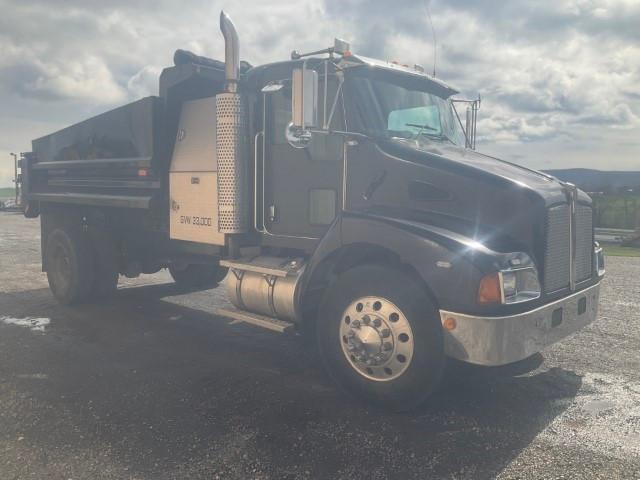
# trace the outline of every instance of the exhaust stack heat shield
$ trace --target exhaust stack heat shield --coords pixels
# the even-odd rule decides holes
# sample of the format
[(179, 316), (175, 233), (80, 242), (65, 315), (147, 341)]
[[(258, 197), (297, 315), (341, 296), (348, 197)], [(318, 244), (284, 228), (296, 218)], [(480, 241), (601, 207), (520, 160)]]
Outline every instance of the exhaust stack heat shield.
[(230, 234), (247, 233), (249, 224), (248, 205), (248, 167), (247, 114), (246, 107), (243, 97), (236, 93), (221, 93), (216, 96), (216, 151), (218, 162), (218, 229), (220, 233)]

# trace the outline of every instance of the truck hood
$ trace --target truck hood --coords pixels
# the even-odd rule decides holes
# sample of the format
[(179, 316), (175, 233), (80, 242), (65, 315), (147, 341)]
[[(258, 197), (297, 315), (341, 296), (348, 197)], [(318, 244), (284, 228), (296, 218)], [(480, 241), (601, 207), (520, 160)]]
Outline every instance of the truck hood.
[[(346, 202), (350, 210), (357, 211), (436, 226), (467, 237), (499, 252), (526, 252), (536, 260), (539, 267), (544, 264), (546, 230), (549, 209), (568, 202), (566, 184), (551, 176), (444, 142), (427, 140), (422, 141), (394, 138), (371, 138), (355, 145), (348, 156), (348, 173), (349, 185)], [(591, 198), (583, 192), (578, 192), (578, 202), (590, 206)]]
[[(411, 139), (394, 138), (381, 140), (376, 143), (385, 153), (409, 160), (423, 162), (451, 172), (460, 175), (472, 177), (480, 181), (484, 180), (505, 187), (523, 188), (537, 193), (544, 201), (547, 206), (566, 201), (566, 197), (562, 181), (550, 175), (449, 143), (424, 139), (411, 140)], [(583, 192), (579, 191), (579, 202), (591, 204), (591, 198)]]

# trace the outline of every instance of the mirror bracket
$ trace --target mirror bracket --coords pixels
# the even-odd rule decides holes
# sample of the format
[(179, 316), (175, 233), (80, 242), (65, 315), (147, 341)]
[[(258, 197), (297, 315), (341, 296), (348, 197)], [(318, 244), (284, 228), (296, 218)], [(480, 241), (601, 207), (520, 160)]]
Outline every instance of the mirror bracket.
[(285, 135), (286, 139), (290, 146), (300, 149), (308, 147), (311, 141), (312, 137), (312, 130), (302, 128), (294, 125), (291, 121), (287, 126), (285, 130)]

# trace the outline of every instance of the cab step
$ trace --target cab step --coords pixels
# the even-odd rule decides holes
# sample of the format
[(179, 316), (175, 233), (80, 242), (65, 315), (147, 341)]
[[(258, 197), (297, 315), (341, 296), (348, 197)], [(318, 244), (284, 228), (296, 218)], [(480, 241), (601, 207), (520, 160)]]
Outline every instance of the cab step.
[(219, 265), (235, 270), (258, 273), (260, 274), (283, 278), (292, 275), (298, 275), (305, 263), (299, 258), (282, 258), (274, 257), (258, 256), (251, 258), (242, 258), (235, 260), (221, 260)]
[(231, 318), (235, 320), (258, 326), (281, 333), (287, 333), (295, 331), (295, 324), (290, 322), (285, 321), (254, 313), (241, 310), (231, 307), (233, 308), (221, 308), (217, 309), (216, 314), (222, 316)]

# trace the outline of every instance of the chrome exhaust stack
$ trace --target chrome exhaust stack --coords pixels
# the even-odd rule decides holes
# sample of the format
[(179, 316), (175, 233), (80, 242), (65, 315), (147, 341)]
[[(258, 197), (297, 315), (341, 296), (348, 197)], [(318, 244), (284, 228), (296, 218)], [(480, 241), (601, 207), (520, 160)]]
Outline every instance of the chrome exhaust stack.
[(240, 70), (239, 41), (236, 29), (234, 24), (230, 17), (223, 11), (220, 12), (220, 28), (225, 40), (225, 76), (226, 80), (225, 91), (231, 93), (236, 93)]
[(222, 10), (220, 17), (220, 28), (225, 40), (225, 83), (224, 92), (216, 95), (216, 153), (218, 165), (218, 232), (226, 234), (236, 234), (247, 233), (249, 226), (249, 213), (248, 166), (249, 154), (247, 109), (244, 96), (238, 92), (240, 75), (239, 44), (237, 32), (231, 18)]

